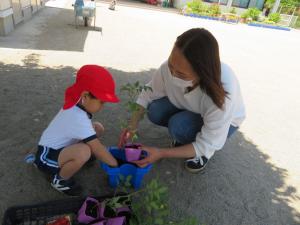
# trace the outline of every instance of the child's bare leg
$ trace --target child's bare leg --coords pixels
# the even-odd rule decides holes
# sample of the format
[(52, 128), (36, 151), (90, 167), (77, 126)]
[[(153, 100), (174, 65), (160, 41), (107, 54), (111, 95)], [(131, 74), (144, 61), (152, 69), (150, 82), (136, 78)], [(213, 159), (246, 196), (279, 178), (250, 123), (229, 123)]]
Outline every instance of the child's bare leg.
[(86, 162), (90, 157), (91, 155), (91, 150), (89, 146), (83, 143), (79, 143), (67, 147), (59, 154), (58, 161), (60, 168), (59, 176), (66, 180), (72, 177)]
[(93, 122), (93, 126), (96, 132), (97, 137), (101, 137), (103, 135), (104, 131), (104, 126), (99, 122)]

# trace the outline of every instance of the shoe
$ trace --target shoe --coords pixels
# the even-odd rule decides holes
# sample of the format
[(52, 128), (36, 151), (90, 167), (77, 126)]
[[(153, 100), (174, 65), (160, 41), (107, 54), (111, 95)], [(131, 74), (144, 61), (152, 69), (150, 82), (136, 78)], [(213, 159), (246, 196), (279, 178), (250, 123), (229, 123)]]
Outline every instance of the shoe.
[(51, 183), (51, 186), (58, 191), (67, 195), (72, 196), (80, 196), (82, 192), (82, 188), (78, 185), (76, 184), (74, 180), (70, 179), (66, 180), (62, 179), (58, 179), (57, 175), (55, 175)]
[(28, 164), (33, 164), (35, 162), (36, 158), (35, 154), (34, 153), (30, 153), (25, 156), (24, 161)]
[(186, 170), (192, 173), (197, 173), (203, 170), (205, 167), (208, 161), (208, 159), (204, 156), (200, 157), (202, 158), (195, 158), (189, 159), (185, 161), (185, 165), (184, 165)]

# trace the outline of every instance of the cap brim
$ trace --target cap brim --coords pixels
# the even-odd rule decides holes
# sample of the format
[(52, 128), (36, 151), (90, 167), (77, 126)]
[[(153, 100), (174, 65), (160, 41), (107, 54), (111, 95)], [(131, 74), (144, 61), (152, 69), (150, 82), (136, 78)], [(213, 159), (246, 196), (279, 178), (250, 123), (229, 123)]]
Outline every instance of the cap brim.
[(111, 94), (102, 94), (98, 96), (96, 95), (97, 98), (104, 102), (108, 102), (115, 103), (119, 102), (119, 98), (115, 95)]

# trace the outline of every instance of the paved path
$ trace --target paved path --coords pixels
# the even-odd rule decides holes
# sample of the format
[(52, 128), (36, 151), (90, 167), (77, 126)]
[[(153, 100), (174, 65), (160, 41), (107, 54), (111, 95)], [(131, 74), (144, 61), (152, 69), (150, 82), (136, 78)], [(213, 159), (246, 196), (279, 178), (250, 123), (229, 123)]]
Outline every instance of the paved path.
[[(21, 25), (7, 37), (0, 37), (0, 101), (2, 105), (0, 109), (0, 158), (0, 219), (7, 207), (11, 205), (44, 201), (65, 197), (52, 190), (34, 169), (23, 164), (22, 160), (27, 149), (35, 145), (42, 131), (58, 110), (62, 103), (64, 88), (73, 81), (76, 69), (86, 63), (96, 63), (108, 67), (114, 75), (119, 85), (132, 80), (149, 80), (151, 74), (168, 56), (176, 37), (184, 31), (193, 27), (205, 27), (215, 35), (219, 42), (222, 60), (233, 67), (240, 81), (247, 108), (247, 119), (237, 134), (228, 141), (222, 150), (215, 155), (203, 174), (191, 175), (184, 171), (180, 160), (165, 160), (156, 164), (146, 181), (158, 175), (167, 183), (170, 189), (171, 203), (174, 217), (190, 214), (195, 215), (205, 224), (240, 225), (267, 225), (300, 224), (300, 168), (299, 164), (300, 134), (299, 128), (300, 120), (300, 71), (300, 32), (294, 30), (290, 32), (251, 27), (244, 25), (233, 25), (181, 16), (177, 13), (142, 9), (138, 3), (136, 7), (118, 6), (116, 11), (109, 11), (106, 3), (97, 3), (97, 29), (101, 27), (103, 32), (83, 28), (75, 29), (71, 1), (57, 1), (51, 1), (52, 7), (47, 7), (26, 23)], [(79, 173), (77, 177), (83, 183), (87, 193), (104, 194), (109, 192), (104, 174), (95, 166)], [(106, 145), (115, 145), (119, 131), (116, 119), (121, 116), (121, 106), (107, 105), (107, 109), (95, 117), (105, 124), (107, 133), (104, 137)], [(141, 140), (144, 144), (166, 146), (170, 142), (166, 130), (155, 127), (146, 120), (141, 125)]]

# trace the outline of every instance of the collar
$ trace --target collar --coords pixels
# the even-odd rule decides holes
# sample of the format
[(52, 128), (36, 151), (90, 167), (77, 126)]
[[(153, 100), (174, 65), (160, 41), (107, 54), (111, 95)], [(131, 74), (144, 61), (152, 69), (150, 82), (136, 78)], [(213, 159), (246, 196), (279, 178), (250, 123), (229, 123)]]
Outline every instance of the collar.
[(86, 110), (83, 106), (78, 103), (79, 104), (76, 104), (77, 107), (86, 112), (90, 120), (91, 118), (92, 120), (92, 114), (86, 111)]

